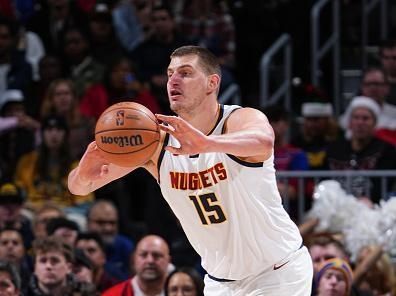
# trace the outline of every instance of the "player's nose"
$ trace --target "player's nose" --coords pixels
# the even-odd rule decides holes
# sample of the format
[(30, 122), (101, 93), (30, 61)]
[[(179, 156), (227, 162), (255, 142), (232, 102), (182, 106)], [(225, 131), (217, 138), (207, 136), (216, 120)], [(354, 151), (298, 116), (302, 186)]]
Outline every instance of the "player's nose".
[(180, 75), (176, 73), (175, 73), (168, 78), (168, 82), (171, 86), (175, 86), (179, 84), (180, 82)]

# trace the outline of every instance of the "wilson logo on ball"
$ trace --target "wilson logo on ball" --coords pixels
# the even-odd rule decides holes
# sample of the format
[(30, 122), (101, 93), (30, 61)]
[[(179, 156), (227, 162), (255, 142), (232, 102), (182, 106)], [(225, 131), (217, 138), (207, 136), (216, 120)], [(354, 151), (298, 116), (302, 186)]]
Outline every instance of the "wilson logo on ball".
[(143, 140), (141, 135), (134, 135), (130, 136), (101, 136), (101, 142), (104, 144), (115, 144), (119, 146), (119, 147), (132, 146), (139, 146), (144, 144)]

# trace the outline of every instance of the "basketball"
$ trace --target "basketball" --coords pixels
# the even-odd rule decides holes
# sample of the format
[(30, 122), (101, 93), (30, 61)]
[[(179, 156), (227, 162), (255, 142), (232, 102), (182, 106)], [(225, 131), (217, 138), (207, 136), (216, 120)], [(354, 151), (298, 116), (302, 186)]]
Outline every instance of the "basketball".
[(108, 162), (125, 167), (136, 167), (144, 164), (150, 159), (158, 147), (160, 138), (160, 130), (156, 119), (153, 113), (147, 108), (140, 104), (132, 102), (121, 102), (111, 106), (104, 111), (99, 118), (96, 124), (95, 131), (95, 140), (101, 154)]

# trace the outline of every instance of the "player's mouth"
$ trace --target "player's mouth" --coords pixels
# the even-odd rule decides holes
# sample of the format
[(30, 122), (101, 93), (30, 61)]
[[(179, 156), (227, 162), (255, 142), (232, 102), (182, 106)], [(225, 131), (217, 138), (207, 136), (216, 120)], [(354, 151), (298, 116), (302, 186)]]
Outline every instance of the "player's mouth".
[(178, 90), (174, 89), (172, 90), (170, 90), (170, 98), (172, 99), (176, 99), (182, 95), (182, 92)]

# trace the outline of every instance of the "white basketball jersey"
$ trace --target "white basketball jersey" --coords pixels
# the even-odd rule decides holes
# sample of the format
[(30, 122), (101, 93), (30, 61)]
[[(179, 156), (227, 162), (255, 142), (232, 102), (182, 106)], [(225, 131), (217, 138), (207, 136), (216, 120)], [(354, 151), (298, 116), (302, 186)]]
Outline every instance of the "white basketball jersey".
[[(302, 240), (298, 229), (283, 207), (276, 183), (273, 161), (273, 155), (263, 163), (248, 163), (240, 160), (234, 156), (223, 153), (206, 153), (192, 156), (186, 155), (175, 156), (168, 152), (163, 150), (159, 159), (159, 182), (162, 193), (180, 222), (190, 242), (202, 259), (202, 265), (209, 274), (218, 278), (237, 280), (256, 274), (284, 258), (301, 246)], [(216, 135), (222, 134), (225, 121), (232, 111), (241, 107), (237, 106), (221, 106), (218, 121), (211, 134)], [(168, 136), (163, 145), (180, 146), (175, 138)]]

